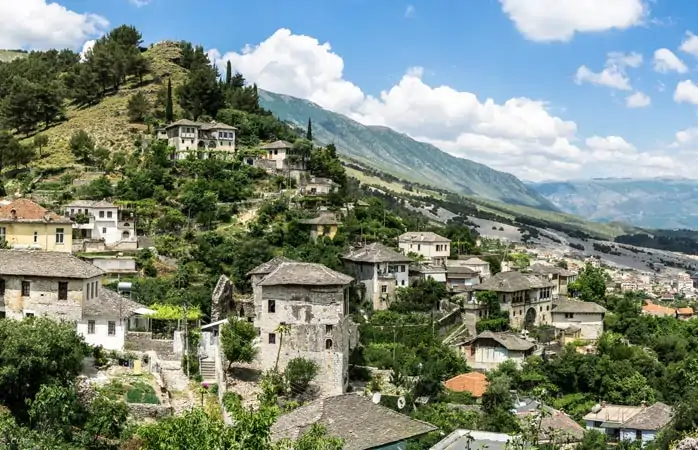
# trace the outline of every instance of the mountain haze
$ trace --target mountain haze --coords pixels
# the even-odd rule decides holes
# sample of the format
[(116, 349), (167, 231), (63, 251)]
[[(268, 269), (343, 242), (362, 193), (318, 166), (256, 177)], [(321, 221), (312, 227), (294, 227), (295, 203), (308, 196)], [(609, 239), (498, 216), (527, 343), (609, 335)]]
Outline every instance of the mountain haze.
[(563, 211), (584, 217), (590, 220), (605, 222), (618, 221), (630, 223), (636, 226), (650, 228), (668, 228), (672, 229), (683, 228), (698, 229), (698, 180), (658, 178), (652, 179), (600, 179), (534, 183), (529, 185)]
[(450, 155), (430, 144), (420, 142), (386, 127), (366, 126), (344, 116), (324, 109), (314, 103), (293, 97), (259, 90), (260, 104), (282, 120), (290, 122), (300, 127), (306, 127), (308, 118), (312, 119), (313, 139), (323, 144), (334, 143), (341, 154), (386, 173), (405, 180), (433, 186), (462, 194), (471, 195), (507, 203), (530, 206), (549, 210), (554, 209), (551, 203), (511, 174), (500, 172), (478, 163)]

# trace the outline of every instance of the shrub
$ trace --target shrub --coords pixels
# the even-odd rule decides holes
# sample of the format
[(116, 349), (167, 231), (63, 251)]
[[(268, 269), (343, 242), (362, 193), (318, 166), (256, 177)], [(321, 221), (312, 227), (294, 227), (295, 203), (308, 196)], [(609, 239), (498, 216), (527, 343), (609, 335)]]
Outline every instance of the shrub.
[(137, 403), (156, 404), (160, 404), (160, 401), (155, 392), (152, 386), (143, 382), (136, 382), (126, 394), (126, 401), (129, 403)]
[(310, 384), (317, 374), (319, 369), (318, 364), (313, 361), (299, 357), (297, 357), (289, 361), (284, 372), (284, 376), (289, 386), (294, 394), (301, 394), (307, 391)]

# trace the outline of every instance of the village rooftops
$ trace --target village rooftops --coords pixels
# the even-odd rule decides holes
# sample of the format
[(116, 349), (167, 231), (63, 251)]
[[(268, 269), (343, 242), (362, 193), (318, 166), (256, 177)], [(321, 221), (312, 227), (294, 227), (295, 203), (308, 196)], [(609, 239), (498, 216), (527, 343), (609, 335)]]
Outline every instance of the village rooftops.
[(109, 289), (102, 287), (99, 291), (99, 296), (84, 301), (83, 310), (83, 316), (90, 317), (94, 317), (127, 318), (133, 316), (137, 310), (147, 308), (143, 305), (135, 302)]
[(485, 331), (464, 342), (463, 344), (470, 344), (478, 340), (491, 339), (493, 340), (508, 350), (515, 351), (522, 351), (524, 352), (532, 349), (535, 345), (532, 343), (511, 332), (499, 332)]
[(344, 286), (349, 284), (354, 278), (333, 270), (321, 264), (290, 261), (286, 262), (282, 262), (271, 272), (262, 279), (258, 284), (262, 286), (292, 285), (339, 286)]
[(473, 397), (478, 398), (482, 397), (488, 386), (487, 376), (479, 372), (470, 372), (468, 373), (458, 375), (444, 382), (444, 386), (449, 390), (455, 392), (469, 392)]
[(604, 307), (594, 302), (588, 302), (565, 299), (558, 299), (553, 302), (553, 308), (552, 312), (558, 313), (603, 314), (607, 311)]
[(73, 224), (70, 220), (44, 208), (36, 203), (28, 199), (20, 198), (0, 207), (0, 223), (14, 222), (29, 223), (44, 223)]
[(329, 211), (323, 211), (315, 217), (310, 219), (301, 220), (300, 223), (308, 225), (338, 225), (339, 223), (334, 213)]
[(399, 242), (414, 243), (450, 243), (451, 240), (432, 232), (426, 232), (428, 231), (421, 232), (408, 232), (403, 234), (399, 236)]
[(521, 291), (544, 288), (554, 286), (551, 282), (543, 280), (538, 276), (531, 274), (526, 274), (515, 271), (500, 272), (478, 285), (474, 286), (474, 290), (511, 293)]
[(52, 252), (29, 250), (0, 250), (0, 276), (19, 276), (51, 278), (88, 279), (100, 276), (105, 273), (95, 266), (65, 252)]
[(286, 438), (296, 440), (315, 424), (322, 425), (326, 428), (328, 435), (343, 439), (343, 450), (365, 450), (383, 447), (434, 431), (436, 427), (428, 423), (412, 419), (407, 415), (398, 413), (386, 407), (373, 403), (370, 398), (355, 394), (344, 394), (314, 401), (280, 417), (272, 426), (271, 433), (273, 442)]
[(284, 149), (289, 149), (293, 148), (293, 144), (287, 141), (282, 140), (278, 140), (273, 142), (259, 147), (261, 149), (267, 150)]
[(181, 119), (165, 126), (164, 128), (167, 129), (174, 127), (186, 126), (199, 128), (203, 130), (214, 130), (218, 129), (225, 130), (236, 130), (236, 128), (221, 122), (197, 122), (186, 119)]
[(355, 249), (348, 254), (341, 258), (354, 262), (369, 263), (408, 263), (412, 260), (403, 254), (396, 251), (378, 242), (374, 242), (363, 247)]

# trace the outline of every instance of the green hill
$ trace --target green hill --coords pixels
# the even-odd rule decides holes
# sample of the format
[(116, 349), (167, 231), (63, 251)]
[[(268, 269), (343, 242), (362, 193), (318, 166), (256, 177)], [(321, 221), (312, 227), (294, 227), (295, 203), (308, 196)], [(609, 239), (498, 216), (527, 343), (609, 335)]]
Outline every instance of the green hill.
[(0, 50), (0, 62), (8, 62), (18, 58), (22, 58), (26, 57), (27, 52), (16, 50)]
[(312, 121), (314, 139), (323, 144), (334, 142), (341, 154), (375, 169), (401, 179), (432, 186), (458, 193), (480, 197), (491, 200), (551, 210), (555, 209), (552, 204), (511, 174), (500, 172), (478, 163), (450, 155), (429, 144), (416, 141), (408, 136), (385, 127), (365, 126), (340, 114), (328, 111), (309, 101), (260, 90), (260, 104), (281, 119), (305, 128), (309, 117)]

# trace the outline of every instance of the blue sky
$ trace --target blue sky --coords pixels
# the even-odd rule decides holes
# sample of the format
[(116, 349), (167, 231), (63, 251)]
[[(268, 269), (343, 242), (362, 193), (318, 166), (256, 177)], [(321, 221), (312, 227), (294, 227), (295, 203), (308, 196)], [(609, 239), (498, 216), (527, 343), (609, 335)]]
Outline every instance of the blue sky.
[[(53, 39), (78, 48), (107, 28), (103, 19), (113, 26), (128, 22), (142, 31), (147, 44), (164, 39), (183, 39), (204, 45), (218, 65), (228, 61), (263, 88), (303, 97), (367, 124), (387, 125), (446, 150), (531, 180), (615, 176), (692, 175), (686, 166), (694, 157), (693, 139), (698, 138), (697, 87), (684, 83), (679, 103), (675, 99), (679, 82), (698, 79), (698, 38), (693, 53), (679, 49), (692, 31), (698, 33), (698, 15), (690, 14), (688, 0), (587, 0), (587, 9), (580, 9), (580, 0), (415, 0), (410, 2), (355, 0), (258, 0), (254, 2), (227, 1), (141, 0), (139, 7), (130, 0), (57, 0), (65, 9), (66, 23), (78, 30), (62, 38), (31, 35), (36, 32), (18, 24), (0, 29), (0, 46), (45, 47)], [(654, 69), (653, 56), (658, 49), (666, 49), (681, 61), (662, 73)], [(16, 5), (0, 6), (0, 15), (16, 21), (25, 16), (19, 1)], [(596, 74), (609, 67), (606, 85), (592, 84), (595, 75), (578, 77), (581, 66)], [(650, 97), (635, 107), (627, 107), (628, 95)], [(28, 0), (37, 8), (47, 7), (44, 0)], [(46, 29), (59, 20), (54, 10)], [(392, 90), (390, 99), (380, 98), (382, 91)], [(247, 44), (255, 50), (243, 55), (241, 49)], [(633, 52), (643, 57), (632, 62)]]

